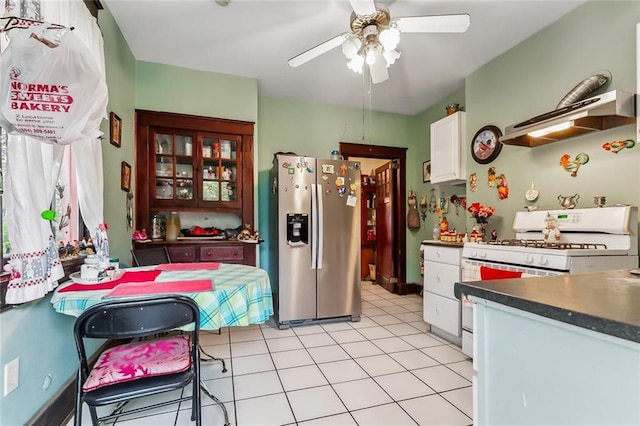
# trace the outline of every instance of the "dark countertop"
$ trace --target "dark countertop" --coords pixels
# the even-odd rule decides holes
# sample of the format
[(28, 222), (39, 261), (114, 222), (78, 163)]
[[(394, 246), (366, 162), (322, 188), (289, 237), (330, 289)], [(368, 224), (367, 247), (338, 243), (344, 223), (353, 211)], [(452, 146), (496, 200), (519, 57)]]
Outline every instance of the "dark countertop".
[(461, 243), (455, 242), (448, 242), (437, 240), (423, 240), (420, 245), (428, 245), (445, 247), (462, 248), (463, 248), (464, 244), (465, 243), (459, 242)]
[(455, 296), (460, 299), (462, 294), (474, 296), (545, 317), (627, 340), (640, 343), (640, 276), (631, 274), (629, 269), (601, 272), (515, 279), (507, 279), (456, 283), (454, 287)]

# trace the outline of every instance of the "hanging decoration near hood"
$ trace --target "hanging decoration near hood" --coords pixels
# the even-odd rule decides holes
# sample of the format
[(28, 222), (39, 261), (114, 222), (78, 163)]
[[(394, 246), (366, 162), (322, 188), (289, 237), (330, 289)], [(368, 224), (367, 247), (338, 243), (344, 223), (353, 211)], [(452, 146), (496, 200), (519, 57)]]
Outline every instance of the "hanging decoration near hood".
[(505, 174), (501, 173), (497, 178), (497, 190), (499, 199), (502, 200), (508, 198), (509, 193), (509, 189), (507, 181)]
[(10, 42), (0, 57), (0, 125), (11, 134), (29, 136), (51, 144), (65, 145), (76, 141), (99, 138), (102, 134), (99, 128), (102, 120), (106, 116), (107, 94), (106, 81), (90, 51), (79, 37), (66, 28), (47, 23), (42, 23), (33, 27), (14, 27), (10, 36)]
[(477, 191), (477, 172), (476, 174), (475, 172), (470, 175), (469, 180), (470, 191), (475, 192)]
[(487, 183), (489, 187), (495, 187), (496, 173), (495, 167), (490, 167), (488, 168), (487, 177)]
[(580, 166), (586, 164), (589, 160), (589, 156), (583, 152), (576, 155), (575, 159), (571, 159), (571, 157), (568, 153), (563, 155), (560, 160), (560, 164), (566, 171), (570, 172), (572, 177), (576, 177)]
[(420, 229), (421, 224), (420, 223), (420, 218), (419, 213), (417, 209), (417, 199), (415, 191), (411, 189), (408, 196), (408, 206), (409, 208), (407, 214), (407, 225), (410, 230), (415, 230)]
[(602, 145), (602, 148), (607, 151), (609, 151), (616, 154), (625, 148), (629, 149), (633, 148), (636, 144), (632, 139), (628, 139), (624, 141), (617, 141), (607, 142)]

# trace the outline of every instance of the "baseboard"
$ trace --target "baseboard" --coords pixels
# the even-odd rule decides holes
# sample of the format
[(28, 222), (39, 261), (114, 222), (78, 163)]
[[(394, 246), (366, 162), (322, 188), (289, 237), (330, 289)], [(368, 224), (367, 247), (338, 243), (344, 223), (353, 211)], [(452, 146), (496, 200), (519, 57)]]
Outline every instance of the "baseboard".
[(415, 294), (419, 294), (423, 287), (418, 284), (414, 283), (397, 283), (396, 286), (396, 293), (400, 295)]

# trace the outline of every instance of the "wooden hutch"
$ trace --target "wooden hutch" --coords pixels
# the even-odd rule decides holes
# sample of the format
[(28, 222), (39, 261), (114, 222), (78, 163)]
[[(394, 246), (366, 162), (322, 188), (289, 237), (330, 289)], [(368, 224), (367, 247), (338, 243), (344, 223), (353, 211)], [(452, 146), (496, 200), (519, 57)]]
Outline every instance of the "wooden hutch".
[[(152, 231), (152, 218), (157, 214), (167, 215), (171, 212), (205, 217), (215, 225), (216, 215), (236, 216), (239, 226), (254, 225), (253, 145), (254, 123), (248, 122), (171, 113), (136, 110), (136, 150), (135, 225), (137, 229), (145, 228), (150, 238)], [(175, 241), (133, 242), (133, 248), (141, 249), (166, 245), (172, 262), (220, 261), (230, 263), (256, 264), (256, 245), (232, 239), (215, 239), (223, 236), (193, 235), (189, 237), (182, 235)]]

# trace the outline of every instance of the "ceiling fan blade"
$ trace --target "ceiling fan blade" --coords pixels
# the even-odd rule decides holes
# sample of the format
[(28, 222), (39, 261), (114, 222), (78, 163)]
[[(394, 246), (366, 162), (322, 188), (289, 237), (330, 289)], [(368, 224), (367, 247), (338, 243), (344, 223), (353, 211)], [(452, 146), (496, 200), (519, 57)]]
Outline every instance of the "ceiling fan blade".
[(451, 15), (438, 15), (430, 16), (404, 17), (396, 19), (397, 27), (401, 32), (418, 33), (434, 33), (438, 32), (449, 33), (465, 33), (470, 25), (470, 14), (453, 14)]
[(327, 52), (336, 47), (341, 45), (346, 39), (347, 33), (343, 33), (316, 46), (292, 58), (288, 62), (289, 66), (293, 67), (297, 67)]
[(369, 65), (372, 83), (375, 84), (380, 83), (386, 81), (389, 77), (387, 66), (383, 56), (379, 54), (379, 56), (373, 64)]
[(351, 4), (352, 8), (356, 15), (366, 16), (367, 15), (371, 15), (376, 12), (376, 8), (373, 0), (349, 0)]

